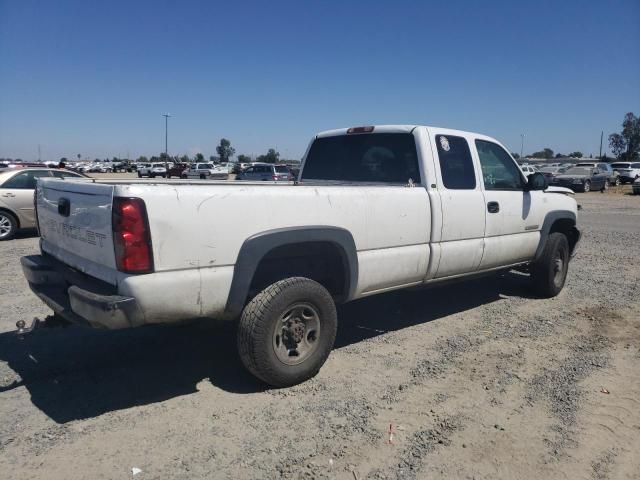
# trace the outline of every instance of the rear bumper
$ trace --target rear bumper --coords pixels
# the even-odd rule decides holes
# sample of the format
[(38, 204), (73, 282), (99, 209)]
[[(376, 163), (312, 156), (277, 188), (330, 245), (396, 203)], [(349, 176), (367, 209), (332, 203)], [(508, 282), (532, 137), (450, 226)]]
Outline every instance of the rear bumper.
[(71, 322), (96, 328), (117, 329), (134, 327), (144, 324), (144, 317), (134, 297), (116, 295), (115, 287), (91, 278), (70, 269), (63, 264), (45, 255), (32, 255), (21, 258), (22, 269), (32, 291), (48, 306), (57, 314)]

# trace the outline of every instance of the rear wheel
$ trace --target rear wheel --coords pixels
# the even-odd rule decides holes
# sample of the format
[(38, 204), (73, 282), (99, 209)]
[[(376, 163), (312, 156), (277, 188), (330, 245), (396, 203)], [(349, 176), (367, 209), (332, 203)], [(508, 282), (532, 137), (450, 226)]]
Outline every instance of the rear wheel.
[(567, 238), (564, 234), (557, 232), (553, 232), (548, 238), (543, 251), (539, 259), (535, 263), (531, 265), (531, 277), (534, 289), (541, 297), (549, 298), (558, 295), (564, 286), (566, 279), (568, 268), (569, 258), (569, 247)]
[(320, 284), (310, 279), (301, 277), (294, 277), (279, 281), (267, 287), (248, 303), (244, 309), (239, 323), (237, 340), (240, 356), (245, 367), (254, 375), (272, 386), (283, 387), (298, 384), (316, 375), (326, 360), (334, 344), (337, 328), (337, 317), (335, 305), (329, 292)]
[(16, 232), (18, 228), (18, 224), (16, 219), (13, 215), (9, 213), (4, 211), (0, 211), (0, 241), (8, 240), (14, 237)]
[(137, 174), (138, 178), (142, 178), (142, 175), (139, 171)]

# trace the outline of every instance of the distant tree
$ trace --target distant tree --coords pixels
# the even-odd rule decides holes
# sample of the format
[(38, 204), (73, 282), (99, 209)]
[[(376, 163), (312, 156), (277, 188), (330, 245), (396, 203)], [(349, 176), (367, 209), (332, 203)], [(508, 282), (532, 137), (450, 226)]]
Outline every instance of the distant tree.
[(277, 163), (280, 155), (278, 151), (277, 153), (272, 147), (271, 149), (269, 149), (266, 155), (260, 155), (257, 160), (260, 162), (271, 163)]
[(205, 160), (204, 155), (201, 153), (196, 153), (195, 158), (195, 162), (198, 163), (203, 163)]
[(554, 154), (553, 150), (549, 148), (544, 148), (543, 151), (534, 152), (534, 153), (530, 155), (530, 157), (537, 158), (542, 158), (549, 159), (553, 158)]
[(235, 154), (235, 148), (231, 147), (231, 143), (228, 139), (222, 138), (219, 145), (216, 147), (216, 151), (219, 157), (221, 162), (228, 162), (231, 157)]
[(155, 162), (159, 162), (160, 160), (160, 158), (156, 156), (152, 156), (150, 159), (150, 162), (155, 163)]
[(241, 154), (237, 156), (237, 161), (240, 163), (249, 163), (251, 162), (251, 158), (249, 156), (242, 154)]
[(520, 155), (517, 153), (512, 152), (511, 155), (513, 158), (517, 160), (520, 159)]
[(60, 160), (60, 162), (65, 163), (69, 162), (68, 161), (67, 157), (61, 157)]
[(210, 156), (209, 157), (209, 162), (212, 163), (216, 163), (219, 157), (217, 157), (212, 155)]
[(569, 157), (577, 158), (581, 158), (583, 157), (583, 153), (578, 151), (576, 151), (569, 154)]
[(145, 156), (140, 156), (137, 158), (137, 162), (140, 163), (146, 163), (148, 162), (148, 158)]
[(555, 156), (555, 158), (560, 158), (564, 157), (564, 155), (560, 153), (557, 153)]
[(631, 111), (625, 115), (622, 125), (623, 128), (621, 133), (616, 133), (609, 135), (609, 144), (612, 151), (618, 160), (631, 161), (635, 161), (640, 155), (640, 117), (636, 117)]
[(77, 155), (78, 160), (82, 159), (81, 158), (81, 154), (79, 152)]

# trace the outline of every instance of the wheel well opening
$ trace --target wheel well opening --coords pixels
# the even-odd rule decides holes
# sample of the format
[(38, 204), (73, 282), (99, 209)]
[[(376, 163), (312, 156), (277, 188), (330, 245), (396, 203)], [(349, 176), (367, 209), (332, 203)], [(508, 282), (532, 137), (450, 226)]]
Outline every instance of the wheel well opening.
[(323, 285), (338, 302), (346, 298), (348, 291), (348, 266), (343, 250), (337, 245), (330, 242), (304, 242), (300, 243), (283, 245), (270, 250), (261, 260), (257, 267), (252, 279), (249, 290), (249, 299), (254, 296), (269, 285), (282, 279), (297, 276), (309, 278)]
[(550, 233), (558, 232), (564, 234), (567, 238), (569, 245), (570, 253), (573, 253), (575, 247), (578, 241), (579, 237), (578, 231), (575, 226), (575, 221), (572, 219), (567, 218), (563, 219), (559, 219), (554, 222), (550, 230)]

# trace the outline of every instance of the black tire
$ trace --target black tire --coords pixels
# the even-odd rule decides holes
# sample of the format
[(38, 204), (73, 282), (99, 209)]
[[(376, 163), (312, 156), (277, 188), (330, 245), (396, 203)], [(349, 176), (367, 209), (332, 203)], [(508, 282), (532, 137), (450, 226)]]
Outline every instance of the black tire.
[(137, 174), (138, 178), (142, 178), (142, 175), (139, 171)]
[[(272, 386), (281, 387), (295, 385), (315, 376), (326, 360), (334, 344), (337, 328), (337, 316), (334, 302), (329, 292), (320, 284), (310, 279), (302, 277), (293, 277), (276, 282), (269, 286), (252, 299), (244, 308), (238, 326), (237, 343), (240, 357), (244, 365), (253, 375)], [(319, 334), (308, 342), (313, 331), (302, 328), (302, 342), (309, 350), (305, 358), (296, 364), (287, 364), (276, 354), (279, 334), (282, 333), (282, 344), (292, 339), (285, 339), (286, 327), (280, 323), (283, 316), (299, 307), (300, 304), (312, 306), (317, 316)], [(280, 325), (280, 333), (277, 329)]]
[(202, 179), (206, 179), (206, 175), (202, 174), (201, 173), (199, 178)]
[(18, 229), (18, 224), (17, 220), (14, 215), (8, 212), (0, 210), (0, 241), (10, 240), (14, 237)]
[(570, 256), (569, 255), (569, 246), (567, 238), (563, 233), (555, 232), (549, 235), (540, 259), (530, 266), (533, 287), (537, 294), (544, 298), (550, 298), (559, 294), (565, 284)]

